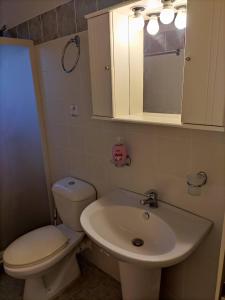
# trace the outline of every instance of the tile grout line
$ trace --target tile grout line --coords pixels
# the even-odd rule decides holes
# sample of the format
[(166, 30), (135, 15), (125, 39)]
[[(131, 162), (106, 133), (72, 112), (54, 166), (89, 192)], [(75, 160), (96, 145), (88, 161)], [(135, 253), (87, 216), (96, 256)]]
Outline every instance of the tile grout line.
[(78, 32), (77, 15), (76, 4), (76, 0), (73, 0), (74, 14), (74, 18), (75, 28), (75, 32)]
[(44, 14), (41, 14), (40, 17), (40, 27), (41, 35), (41, 39), (40, 43), (36, 43), (39, 44), (40, 44), (44, 42), (44, 31), (43, 24), (42, 15)]
[(58, 14), (57, 7), (53, 10), (55, 10), (56, 20), (56, 30), (57, 32), (56, 33), (58, 39), (59, 37), (59, 29), (58, 18)]
[(28, 33), (28, 39), (30, 39), (30, 30), (29, 21), (27, 21), (27, 25)]
[[(28, 37), (30, 40), (32, 36), (33, 36), (31, 31), (30, 24), (29, 24), (33, 19), (38, 17), (40, 22), (40, 29), (39, 27), (40, 33), (40, 41), (35, 42), (36, 45), (40, 44), (53, 40), (57, 39), (57, 38), (66, 36), (66, 34), (61, 36), (59, 34), (59, 21), (58, 16), (57, 7), (61, 6), (65, 6), (70, 2), (68, 2), (54, 8), (42, 13), (42, 14), (39, 15), (29, 19), (27, 21), (20, 23), (13, 27), (8, 29), (8, 32), (9, 30), (14, 28), (15, 30), (15, 32), (16, 38), (20, 38), (18, 37), (19, 33), (18, 28), (21, 24), (26, 23), (27, 23)], [(55, 11), (56, 21), (56, 38), (52, 39), (48, 38), (45, 40), (45, 34), (43, 24), (43, 15), (49, 12), (52, 12)], [(73, 1), (73, 13), (74, 17), (75, 33), (79, 32), (78, 31), (78, 19), (77, 4), (76, 0), (71, 0), (72, 3)], [(96, 10), (99, 10), (99, 2), (98, 0), (94, 0), (95, 4)], [(122, 2), (123, 2), (123, 0), (119, 1)], [(84, 0), (80, 0), (78, 1), (82, 1)], [(80, 30), (83, 31), (85, 30)]]

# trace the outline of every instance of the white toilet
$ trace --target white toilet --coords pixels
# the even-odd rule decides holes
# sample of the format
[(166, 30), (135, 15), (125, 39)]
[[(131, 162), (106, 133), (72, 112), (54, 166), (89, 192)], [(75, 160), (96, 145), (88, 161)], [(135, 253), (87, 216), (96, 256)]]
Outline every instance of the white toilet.
[(63, 224), (56, 226), (45, 226), (30, 232), (20, 237), (7, 247), (3, 255), (4, 269), (9, 275), (16, 278), (25, 279), (24, 300), (46, 300), (55, 296), (65, 288), (80, 275), (80, 270), (76, 258), (76, 249), (84, 236), (84, 233), (80, 224), (80, 215), (84, 208), (96, 199), (96, 192), (92, 185), (77, 179), (68, 177), (55, 183), (52, 189), (56, 207)]

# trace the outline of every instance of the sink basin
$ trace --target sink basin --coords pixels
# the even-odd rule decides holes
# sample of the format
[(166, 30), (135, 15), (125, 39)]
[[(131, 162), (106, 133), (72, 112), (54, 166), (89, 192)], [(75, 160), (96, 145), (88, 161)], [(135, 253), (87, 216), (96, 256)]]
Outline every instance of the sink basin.
[[(88, 236), (107, 251), (120, 259), (124, 261), (146, 265), (150, 267), (167, 267), (180, 262), (190, 255), (210, 229), (212, 223), (207, 220), (160, 201), (158, 208), (149, 209), (145, 206), (140, 205), (140, 201), (144, 197), (137, 194), (123, 190), (116, 190), (110, 194), (94, 202), (85, 209), (81, 216), (81, 224)], [(134, 246), (132, 242), (135, 238), (141, 239), (144, 243), (142, 246)]]
[[(170, 266), (179, 263), (189, 256), (196, 248), (209, 231), (212, 225), (212, 222), (161, 201), (158, 208), (149, 208), (140, 204), (140, 200), (144, 198), (143, 196), (126, 190), (118, 189), (94, 202), (87, 207), (83, 212), (81, 216), (81, 224), (88, 236), (101, 247), (119, 260), (123, 294), (123, 299), (158, 299), (161, 268)], [(154, 291), (158, 286), (158, 291), (148, 297), (148, 293), (142, 297), (139, 293), (143, 293), (143, 286), (137, 288), (138, 282), (143, 283), (146, 279), (146, 275), (154, 281)], [(129, 291), (134, 284), (136, 290), (129, 294)], [(147, 286), (149, 286), (149, 279)]]

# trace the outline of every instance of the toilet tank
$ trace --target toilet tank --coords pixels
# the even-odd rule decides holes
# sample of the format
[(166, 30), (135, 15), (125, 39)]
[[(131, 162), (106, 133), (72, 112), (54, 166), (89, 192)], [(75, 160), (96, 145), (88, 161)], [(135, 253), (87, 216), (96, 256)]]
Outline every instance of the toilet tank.
[(63, 223), (75, 231), (83, 231), (80, 222), (80, 216), (84, 208), (96, 199), (96, 191), (92, 185), (78, 179), (70, 177), (66, 178), (58, 181), (53, 185), (52, 190), (56, 207), (59, 215)]

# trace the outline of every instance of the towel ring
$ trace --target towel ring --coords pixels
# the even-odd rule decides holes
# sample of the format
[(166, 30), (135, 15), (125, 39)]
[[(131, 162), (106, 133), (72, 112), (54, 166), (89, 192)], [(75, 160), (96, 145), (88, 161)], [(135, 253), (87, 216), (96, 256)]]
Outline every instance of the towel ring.
[[(70, 39), (66, 44), (64, 47), (61, 59), (62, 69), (63, 67), (64, 72), (69, 73), (71, 73), (76, 67), (78, 63), (80, 56), (80, 39), (79, 35), (75, 35), (75, 37)], [(75, 61), (74, 65), (69, 69), (68, 70), (65, 66), (64, 59), (65, 61), (65, 55), (68, 48), (73, 43), (78, 50), (78, 52)]]

